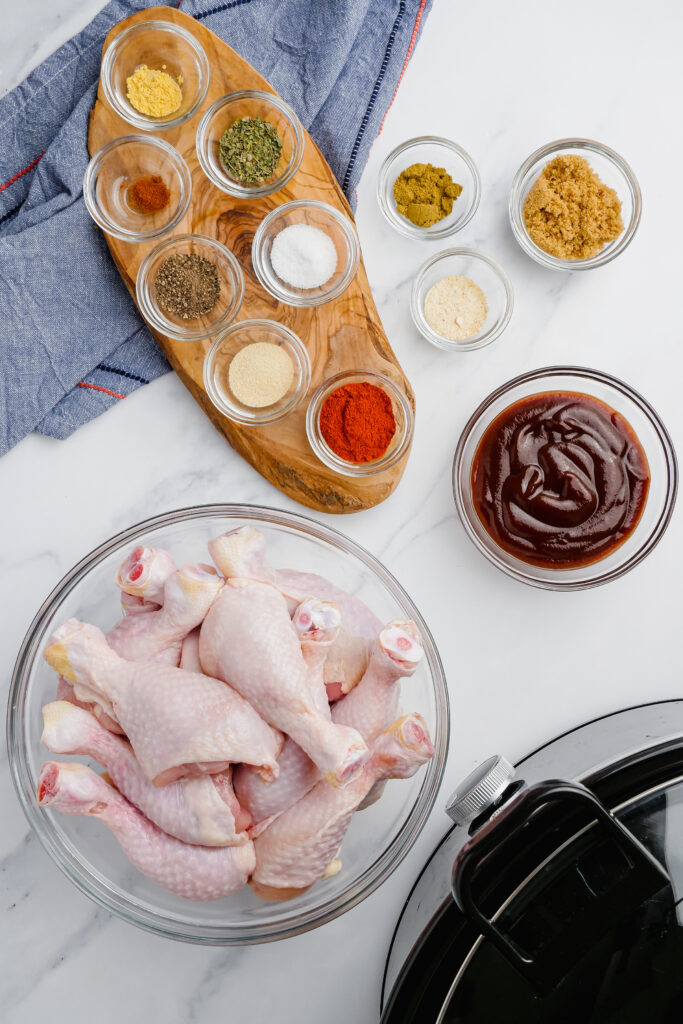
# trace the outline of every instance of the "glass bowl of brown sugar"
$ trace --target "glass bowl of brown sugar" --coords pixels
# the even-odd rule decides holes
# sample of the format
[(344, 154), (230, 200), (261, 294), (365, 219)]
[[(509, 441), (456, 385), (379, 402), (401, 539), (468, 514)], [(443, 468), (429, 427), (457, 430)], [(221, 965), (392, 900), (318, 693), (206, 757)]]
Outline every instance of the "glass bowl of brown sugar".
[(149, 325), (163, 334), (176, 340), (191, 342), (204, 340), (224, 329), (234, 320), (241, 306), (244, 294), (244, 277), (237, 259), (227, 248), (213, 238), (197, 235), (187, 234), (166, 239), (148, 253), (139, 268), (136, 280), (136, 295), (138, 306)]
[(147, 135), (128, 135), (116, 139), (101, 148), (91, 159), (85, 173), (83, 187), (85, 204), (92, 218), (106, 233), (128, 242), (140, 242), (153, 240), (170, 231), (178, 225), (188, 210), (192, 187), (191, 175), (184, 159), (176, 149), (163, 140)]
[[(602, 143), (582, 138), (567, 138), (546, 145), (532, 153), (519, 169), (512, 183), (509, 201), (509, 218), (513, 233), (522, 249), (536, 262), (549, 269), (565, 271), (582, 271), (605, 265), (625, 250), (632, 240), (640, 221), (642, 205), (641, 191), (633, 171), (620, 155)], [(552, 203), (553, 209), (546, 212), (546, 203)]]

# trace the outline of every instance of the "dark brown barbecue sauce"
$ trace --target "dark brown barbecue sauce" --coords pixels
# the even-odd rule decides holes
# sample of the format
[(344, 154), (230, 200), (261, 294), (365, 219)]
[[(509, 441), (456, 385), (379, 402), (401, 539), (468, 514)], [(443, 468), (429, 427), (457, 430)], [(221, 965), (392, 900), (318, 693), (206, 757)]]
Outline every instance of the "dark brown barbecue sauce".
[(473, 502), (483, 526), (501, 548), (525, 562), (545, 568), (566, 569), (585, 566), (607, 556), (626, 540), (638, 524), (647, 499), (650, 477), (646, 455), (630, 424), (608, 405), (590, 395), (568, 392), (549, 392), (526, 397), (504, 410), (488, 427), (479, 444), (473, 460), (471, 480)]

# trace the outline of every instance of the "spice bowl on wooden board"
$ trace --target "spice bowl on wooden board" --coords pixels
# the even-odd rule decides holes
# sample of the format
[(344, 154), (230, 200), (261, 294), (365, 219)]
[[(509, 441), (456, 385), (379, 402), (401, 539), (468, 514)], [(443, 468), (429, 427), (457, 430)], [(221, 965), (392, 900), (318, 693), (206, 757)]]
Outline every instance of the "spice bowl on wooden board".
[(283, 419), (300, 407), (310, 387), (311, 365), (307, 350), (298, 336), (282, 323), (266, 319), (249, 319), (234, 323), (216, 337), (206, 355), (203, 370), (204, 387), (214, 406), (230, 420), (249, 426), (270, 424)]
[(550, 143), (531, 154), (518, 170), (512, 183), (509, 201), (509, 217), (513, 233), (521, 247), (531, 258), (546, 268), (564, 271), (582, 271), (601, 266), (616, 258), (631, 242), (639, 224), (642, 206), (640, 187), (632, 169), (620, 155), (602, 143), (580, 138), (569, 138)]
[(116, 113), (136, 128), (148, 131), (161, 131), (177, 127), (194, 115), (206, 97), (210, 75), (209, 64), (204, 50), (195, 36), (180, 25), (168, 21), (155, 20), (133, 24), (114, 38), (103, 54), (100, 77), (104, 96)]
[(455, 233), (467, 225), (477, 211), (481, 195), (481, 182), (478, 170), (470, 155), (456, 143), (442, 137), (424, 136), (405, 141), (389, 154), (380, 168), (377, 190), (379, 206), (387, 221), (399, 232), (409, 237), (424, 240), (442, 239)]
[(501, 335), (510, 321), (514, 304), (514, 294), (510, 280), (499, 263), (486, 254), (468, 248), (453, 248), (436, 254), (424, 263), (415, 276), (411, 294), (411, 311), (414, 322), (423, 337), (437, 347), (450, 352), (468, 352), (488, 346)]
[(260, 198), (279, 190), (293, 177), (300, 165), (303, 156), (305, 141), (302, 125), (293, 110), (276, 94), (260, 90), (247, 89), (227, 94), (212, 104), (201, 119), (196, 134), (196, 151), (201, 168), (212, 183), (220, 190), (238, 198)]
[(414, 414), (411, 406), (402, 390), (389, 378), (381, 373), (358, 370), (338, 374), (324, 381), (311, 396), (306, 415), (306, 431), (313, 453), (329, 468), (344, 476), (363, 477), (372, 476), (387, 470), (396, 464), (410, 447), (414, 428)]
[(143, 316), (153, 328), (176, 340), (192, 342), (204, 340), (230, 325), (240, 309), (244, 295), (244, 277), (239, 262), (227, 248), (214, 239), (198, 235), (187, 234), (166, 239), (149, 252), (138, 270), (136, 281), (136, 299)]
[(472, 414), (458, 441), (453, 466), (453, 489), (457, 513), (470, 540), (493, 565), (514, 579), (536, 587), (558, 591), (582, 590), (615, 580), (639, 564), (659, 542), (670, 521), (676, 498), (678, 477), (677, 462), (671, 438), (655, 410), (631, 386), (601, 371), (579, 367), (556, 366), (533, 370), (508, 381), (489, 395)]
[(186, 163), (178, 151), (164, 140), (148, 135), (127, 135), (114, 140), (103, 147), (90, 160), (84, 178), (83, 189), (85, 204), (92, 218), (105, 232), (125, 241), (134, 242), (150, 241), (163, 235), (177, 226), (187, 212), (191, 198), (192, 180)]
[(252, 264), (262, 286), (279, 301), (292, 306), (307, 307), (324, 305), (343, 294), (356, 276), (360, 258), (360, 245), (354, 225), (344, 214), (326, 203), (315, 200), (297, 200), (276, 207), (259, 224), (252, 241)]

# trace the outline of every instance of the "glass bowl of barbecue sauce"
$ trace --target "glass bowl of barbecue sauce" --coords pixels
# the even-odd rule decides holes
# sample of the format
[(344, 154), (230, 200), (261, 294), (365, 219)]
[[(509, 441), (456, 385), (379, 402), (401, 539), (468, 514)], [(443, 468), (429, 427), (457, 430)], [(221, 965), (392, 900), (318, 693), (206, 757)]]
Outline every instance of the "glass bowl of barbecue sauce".
[(488, 396), (471, 417), (458, 441), (453, 468), (454, 496), (459, 517), (472, 542), (494, 565), (511, 577), (537, 587), (554, 590), (578, 590), (602, 584), (625, 574), (642, 560), (660, 540), (671, 518), (677, 490), (677, 461), (669, 434), (653, 408), (629, 386), (605, 373), (578, 367), (555, 367), (531, 371), (507, 383)]

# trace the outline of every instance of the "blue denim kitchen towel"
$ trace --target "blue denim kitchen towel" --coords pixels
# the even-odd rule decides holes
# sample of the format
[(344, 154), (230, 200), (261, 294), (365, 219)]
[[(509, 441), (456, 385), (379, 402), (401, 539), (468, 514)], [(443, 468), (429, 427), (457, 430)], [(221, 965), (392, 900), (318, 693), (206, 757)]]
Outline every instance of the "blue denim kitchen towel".
[[(90, 25), (33, 71), (21, 85), (0, 100), (0, 456), (32, 430), (61, 439), (139, 387), (170, 369), (141, 319), (118, 274), (101, 233), (88, 216), (82, 196), (82, 182), (87, 160), (87, 119), (95, 99), (103, 41), (111, 26), (139, 9), (154, 6), (153, 0), (111, 0)], [(416, 41), (432, 0), (230, 0), (182, 0), (181, 9), (206, 23), (264, 75), (295, 110), (320, 147), (350, 200)]]

